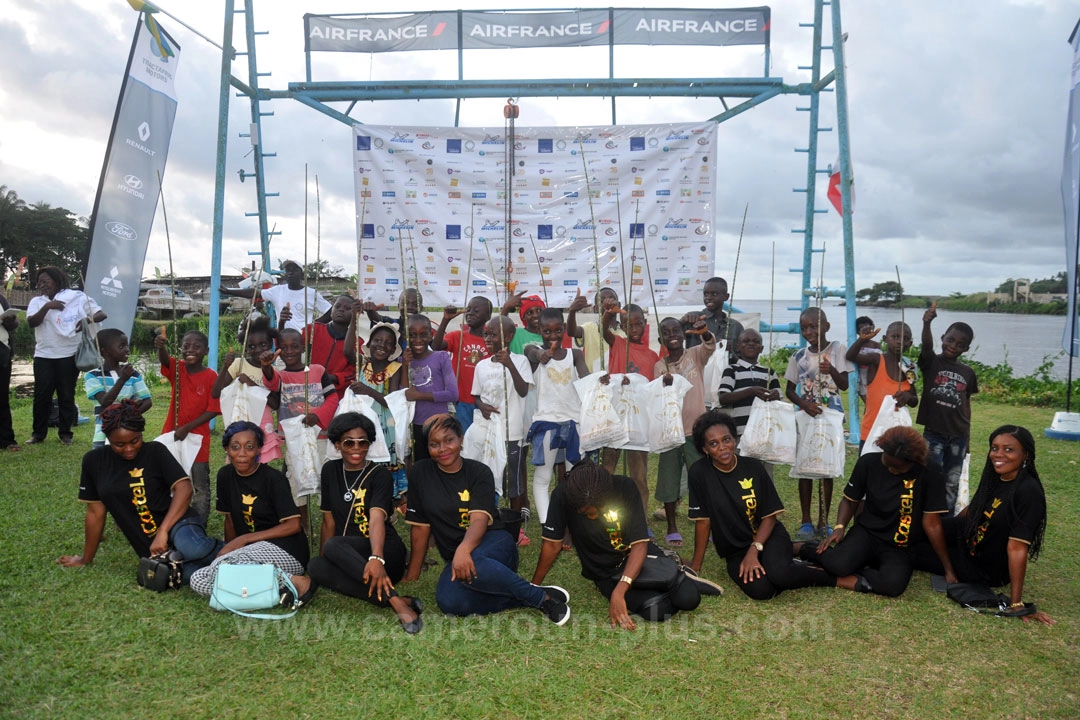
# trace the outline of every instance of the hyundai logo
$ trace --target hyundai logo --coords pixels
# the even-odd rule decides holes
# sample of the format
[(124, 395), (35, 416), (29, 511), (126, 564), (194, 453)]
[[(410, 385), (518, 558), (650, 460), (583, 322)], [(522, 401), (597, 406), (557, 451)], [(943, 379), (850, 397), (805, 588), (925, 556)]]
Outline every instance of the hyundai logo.
[(143, 183), (140, 178), (133, 174), (129, 174), (124, 177), (124, 181), (127, 186), (135, 190), (139, 190), (143, 187)]

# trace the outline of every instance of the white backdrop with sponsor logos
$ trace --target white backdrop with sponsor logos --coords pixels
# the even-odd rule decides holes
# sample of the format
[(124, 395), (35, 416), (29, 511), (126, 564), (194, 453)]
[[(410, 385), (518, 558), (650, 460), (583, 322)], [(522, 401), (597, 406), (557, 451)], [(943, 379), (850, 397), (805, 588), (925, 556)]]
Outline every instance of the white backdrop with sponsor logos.
[[(547, 296), (549, 305), (566, 307), (580, 290), (591, 298), (598, 285), (615, 287), (622, 298), (644, 305), (679, 305), (700, 304), (701, 284), (713, 274), (716, 123), (599, 127), (517, 128), (511, 188), (506, 188), (504, 128), (356, 126), (353, 139), (358, 243), (364, 298), (392, 305), (405, 287), (419, 286), (427, 305), (463, 304), (468, 294), (503, 300), (508, 262), (512, 289)], [(504, 228), (508, 199), (512, 215), (509, 238)]]

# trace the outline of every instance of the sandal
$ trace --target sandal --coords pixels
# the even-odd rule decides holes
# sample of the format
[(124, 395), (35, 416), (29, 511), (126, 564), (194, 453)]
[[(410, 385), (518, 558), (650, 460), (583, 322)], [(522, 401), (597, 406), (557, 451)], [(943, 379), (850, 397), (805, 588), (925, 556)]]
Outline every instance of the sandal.
[(417, 634), (423, 629), (423, 621), (421, 615), (423, 609), (423, 605), (419, 598), (413, 597), (409, 597), (407, 603), (412, 611), (416, 614), (416, 619), (410, 622), (405, 622), (399, 618), (399, 622), (406, 633), (412, 635)]
[(15, 442), (8, 445), (5, 449), (10, 452), (17, 452), (22, 450), (21, 446), (16, 442)]
[(674, 547), (683, 547), (684, 543), (682, 536), (679, 532), (673, 532), (675, 533), (670, 533), (665, 537), (665, 541), (669, 546)]

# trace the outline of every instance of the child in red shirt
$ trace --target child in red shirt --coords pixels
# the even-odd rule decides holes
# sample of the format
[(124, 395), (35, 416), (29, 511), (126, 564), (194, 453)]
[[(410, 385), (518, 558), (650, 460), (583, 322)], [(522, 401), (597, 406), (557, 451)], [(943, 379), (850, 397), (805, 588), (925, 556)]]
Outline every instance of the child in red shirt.
[(191, 504), (205, 524), (208, 517), (210, 505), (209, 451), (210, 435), (209, 421), (221, 413), (219, 400), (211, 394), (218, 373), (203, 364), (208, 351), (208, 337), (201, 332), (193, 330), (182, 335), (180, 350), (182, 365), (166, 351), (167, 340), (163, 332), (153, 339), (158, 355), (161, 375), (170, 382), (172, 388), (169, 405), (162, 433), (173, 431), (175, 439), (182, 440), (192, 433), (201, 436), (201, 445), (190, 473), (194, 494)]

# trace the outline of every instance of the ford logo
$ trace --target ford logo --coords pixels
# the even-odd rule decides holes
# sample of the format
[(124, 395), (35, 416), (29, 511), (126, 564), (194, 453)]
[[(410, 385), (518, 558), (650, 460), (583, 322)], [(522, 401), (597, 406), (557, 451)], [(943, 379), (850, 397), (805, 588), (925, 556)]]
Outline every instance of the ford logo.
[(127, 174), (124, 179), (125, 183), (131, 188), (137, 190), (141, 189), (143, 187), (143, 183), (140, 178), (132, 174)]
[(112, 221), (105, 224), (106, 230), (117, 237), (128, 240), (136, 240), (138, 236), (134, 229), (124, 223), (116, 221)]

